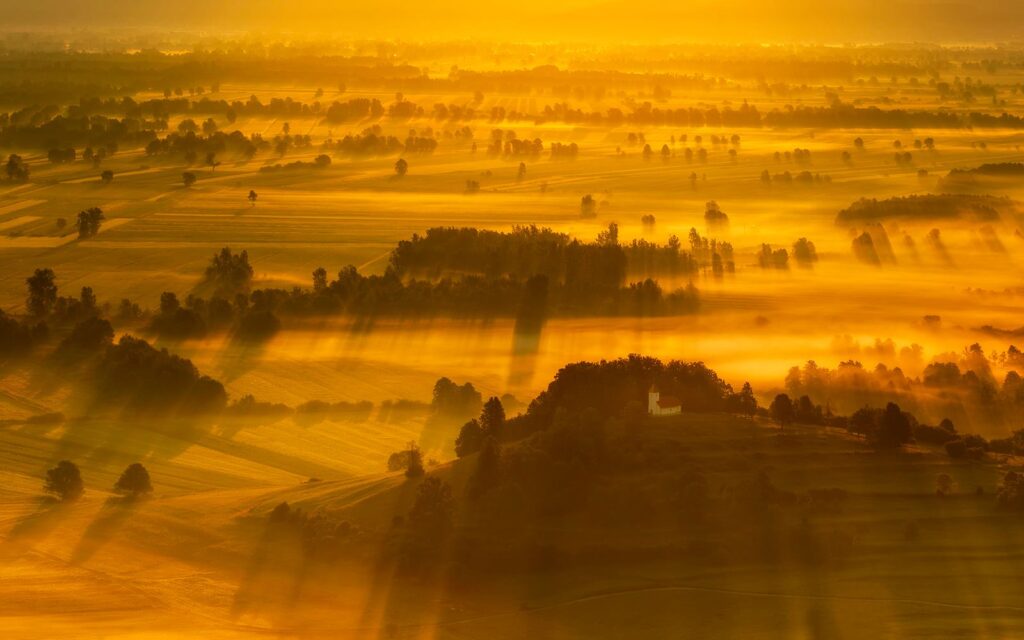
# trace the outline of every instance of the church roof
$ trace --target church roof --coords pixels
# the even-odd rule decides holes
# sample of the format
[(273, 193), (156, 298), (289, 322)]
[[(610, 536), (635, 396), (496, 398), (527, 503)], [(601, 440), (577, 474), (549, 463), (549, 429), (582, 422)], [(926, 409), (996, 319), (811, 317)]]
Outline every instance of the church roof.
[(681, 403), (679, 399), (673, 396), (662, 396), (657, 403), (660, 408), (665, 409), (670, 408), (681, 407)]

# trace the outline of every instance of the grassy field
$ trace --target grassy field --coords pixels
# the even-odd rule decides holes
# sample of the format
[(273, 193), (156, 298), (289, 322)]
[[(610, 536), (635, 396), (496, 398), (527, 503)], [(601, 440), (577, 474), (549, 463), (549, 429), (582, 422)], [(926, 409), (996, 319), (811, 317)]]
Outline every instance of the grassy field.
[[(725, 147), (711, 147), (708, 164), (688, 163), (682, 158), (642, 160), (638, 147), (624, 146), (627, 130), (512, 123), (519, 137), (578, 143), (582, 152), (578, 161), (529, 160), (526, 180), (514, 178), (519, 163), (471, 153), (465, 144), (445, 140), (432, 156), (411, 156), (409, 176), (393, 179), (393, 157), (356, 161), (338, 159), (325, 171), (258, 173), (259, 167), (279, 159), (262, 155), (247, 163), (227, 161), (218, 169), (194, 168), (200, 180), (192, 189), (181, 185), (182, 166), (126, 150), (104, 163), (116, 173), (112, 184), (102, 185), (96, 169), (32, 161), (33, 179), (27, 186), (0, 186), (0, 307), (17, 311), (24, 298), (23, 279), (39, 266), (54, 268), (62, 294), (92, 285), (101, 301), (115, 304), (124, 296), (152, 309), (165, 289), (183, 295), (194, 289), (210, 256), (223, 245), (250, 251), (258, 286), (307, 286), (313, 269), (322, 265), (331, 273), (349, 263), (366, 273), (382, 272), (394, 243), (433, 226), (466, 225), (506, 230), (517, 224), (539, 224), (589, 240), (614, 220), (624, 241), (640, 237), (662, 241), (674, 233), (685, 241), (691, 226), (704, 233), (704, 202), (715, 199), (731, 218), (729, 230), (715, 233), (736, 247), (737, 275), (721, 280), (699, 275), (705, 313), (658, 328), (661, 321), (601, 320), (601, 340), (578, 335), (576, 322), (546, 327), (534, 372), (516, 376), (509, 329), (504, 323), (444, 323), (397, 332), (387, 323), (351, 338), (342, 331), (319, 337), (314, 350), (300, 329), (287, 329), (260, 352), (262, 375), (288, 371), (290, 362), (331, 359), (335, 365), (322, 384), (342, 390), (352, 381), (342, 370), (366, 367), (385, 372), (380, 384), (404, 384), (409, 368), (417, 371), (419, 398), (441, 374), (466, 378), (494, 389), (530, 396), (564, 361), (644, 350), (716, 363), (725, 374), (765, 384), (777, 382), (789, 367), (811, 358), (826, 364), (849, 356), (832, 347), (842, 337), (870, 346), (877, 339), (924, 346), (928, 358), (980, 340), (987, 349), (1005, 349), (1008, 344), (972, 330), (985, 323), (1013, 330), (1022, 305), (1015, 294), (981, 297), (972, 290), (1013, 291), (1019, 280), (1017, 221), (1005, 220), (994, 229), (1007, 250), (995, 253), (980, 246), (975, 226), (939, 222), (953, 267), (931, 252), (922, 239), (936, 223), (900, 226), (919, 243), (918, 258), (911, 255), (893, 238), (898, 264), (877, 269), (854, 260), (847, 230), (834, 224), (835, 213), (858, 198), (927, 193), (950, 168), (1020, 159), (1020, 135), (1010, 131), (797, 131), (743, 130), (736, 160), (729, 159)], [(813, 270), (765, 271), (756, 266), (761, 242), (788, 248), (800, 236), (814, 241), (822, 260)], [(805, 167), (773, 161), (772, 153), (798, 147), (812, 150), (810, 170), (831, 176), (832, 184), (807, 187), (761, 184), (760, 171), (799, 171)], [(250, 356), (217, 340), (180, 347), (213, 373), (232, 378), (218, 363), (243, 361)], [(78, 241), (70, 225), (59, 231), (55, 222), (91, 205), (101, 206), (108, 219), (95, 238)], [(936, 151), (916, 151), (913, 167), (899, 167), (892, 160), (892, 139), (911, 140), (934, 135)], [(467, 339), (481, 346), (474, 358), (449, 357), (444, 346)], [(603, 203), (595, 219), (580, 219), (579, 198), (589, 192)], [(674, 128), (647, 128), (645, 135), (655, 148), (684, 132)], [(239, 120), (245, 132), (278, 132), (281, 122)], [(238, 394), (263, 390), (266, 382), (239, 377), (230, 390)], [(942, 332), (921, 332), (916, 325), (926, 313), (943, 317)], [(438, 345), (407, 364), (407, 340)], [(388, 133), (437, 124), (432, 121), (385, 122)], [(860, 135), (866, 146), (848, 165), (839, 156)], [(309, 122), (314, 143), (340, 128)], [(283, 379), (268, 381), (283, 397), (297, 395)], [(653, 233), (639, 223), (644, 213), (658, 218)], [(481, 192), (464, 194), (466, 180), (479, 180)], [(254, 207), (244, 198), (251, 188), (260, 194)], [(313, 151), (283, 159), (312, 159)], [(756, 330), (756, 350), (745, 343)], [(406, 98), (424, 102), (434, 97), (410, 95)], [(475, 125), (480, 139), (488, 128)], [(987, 140), (984, 151), (971, 144)], [(692, 171), (701, 177), (691, 186)]]
[[(330, 512), (373, 537), (387, 530), (391, 517), (408, 509), (418, 483), (398, 475), (340, 473), (340, 457), (312, 455), (330, 448), (338, 429), (311, 430), (304, 441), (263, 432), (276, 446), (260, 449), (256, 435), (228, 443), (215, 433), (176, 437), (143, 425), (70, 425), (53, 431), (6, 427), (0, 434), (5, 455), (0, 511), (5, 534), (0, 570), (5, 585), (0, 626), (9, 637), (26, 635), (45, 614), (48, 637), (130, 637), (141, 623), (150, 633), (186, 633), (194, 637), (232, 637), (272, 631), (304, 637), (516, 637), (558, 628), (565, 637), (587, 637), (609, 628), (632, 628), (634, 637), (702, 637), (713, 630), (718, 637), (944, 637), (1013, 637), (1024, 623), (1018, 575), (1023, 558), (1017, 544), (1024, 523), (994, 509), (993, 493), (1001, 473), (995, 463), (951, 463), (945, 455), (922, 448), (882, 455), (840, 432), (797, 426), (780, 433), (775, 426), (727, 416), (688, 415), (651, 421), (635, 437), (684, 444), (695, 468), (707, 471), (712, 488), (725, 486), (744, 474), (766, 469), (777, 486), (795, 492), (827, 487), (845, 489), (850, 499), (839, 513), (812, 516), (814, 530), (845, 532), (854, 540), (851, 554), (823, 566), (785, 557), (769, 564), (737, 558), (680, 558), (674, 561), (581, 562), (551, 571), (505, 572), (468, 592), (380, 574), (359, 555), (323, 576), (312, 567), (302, 572), (287, 547), (261, 548), (266, 513), (279, 502)], [(580, 553), (617, 545), (634, 550), (672, 544), (674, 528), (582, 525), (569, 519), (530, 534), (553, 545), (570, 545)], [(40, 473), (49, 463), (66, 455), (80, 460), (88, 489), (84, 498), (70, 507), (40, 498)], [(128, 460), (144, 459), (157, 489), (152, 499), (119, 505), (105, 489)], [(949, 473), (957, 484), (956, 494), (943, 499), (934, 495), (937, 474)], [(472, 459), (436, 471), (459, 487)], [(333, 464), (336, 473), (310, 485), (305, 476)], [(920, 528), (916, 540), (904, 537), (910, 521)], [(779, 531), (798, 514), (780, 514)]]
[[(499, 47), (486, 55), (406, 58), (422, 79), (410, 78), (403, 97), (420, 105), (471, 104), (478, 114), (471, 122), (389, 117), (334, 125), (319, 117), (278, 118), (211, 114), (221, 129), (273, 138), (285, 130), (310, 137), (313, 146), (243, 159), (225, 154), (215, 168), (123, 148), (101, 164), (51, 164), (39, 149), (18, 149), (32, 169), (28, 183), (0, 179), (0, 310), (15, 315), (25, 312), (26, 278), (42, 266), (54, 269), (61, 296), (91, 286), (111, 318), (123, 298), (155, 310), (164, 291), (197, 293), (210, 258), (223, 247), (247, 251), (254, 268), (253, 288), (310, 287), (313, 269), (356, 266), (363, 275), (384, 273), (396, 243), (438, 225), (503, 230), (538, 224), (589, 242), (615, 222), (620, 241), (680, 239), (685, 250), (691, 228), (734, 245), (736, 273), (660, 279), (666, 289), (693, 284), (700, 290), (700, 312), (670, 317), (556, 317), (546, 320), (534, 348), (521, 348), (512, 318), (284, 316), (282, 329), (263, 343), (247, 343), (223, 331), (177, 342), (148, 333), (145, 321), (114, 321), (117, 334), (135, 334), (186, 358), (225, 386), (231, 401), (247, 395), (294, 408), (310, 401), (374, 403), (367, 417), (184, 418), (95, 415), (83, 401), (89, 368), (60, 362), (47, 348), (25, 363), (0, 360), (0, 637), (409, 638), (434, 640), (603, 637), (660, 638), (1012, 638), (1024, 636), (1022, 519), (997, 509), (995, 494), (1005, 472), (1022, 462), (1006, 455), (959, 463), (938, 449), (914, 445), (882, 454), (844, 430), (796, 425), (782, 431), (762, 418), (696, 414), (648, 420), (627, 436), (658, 450), (680, 451), (680, 469), (703, 473), (714, 496), (725, 501), (742, 481), (763, 472), (781, 489), (802, 496), (819, 489), (842, 489), (848, 496), (841, 509), (816, 513), (805, 502), (773, 510), (743, 544), (723, 543), (748, 531), (709, 530), (682, 517), (631, 521), (629, 486), (611, 487), (605, 521), (570, 515), (499, 534), (569, 559), (539, 568), (526, 561), (466, 579), (455, 561), (438, 577), (410, 580), (381, 559), (423, 481), (387, 471), (389, 455), (417, 444), (429, 471), (454, 486), (459, 531), (477, 532), (463, 497), (477, 458), (456, 459), (454, 444), (463, 420), (440, 419), (426, 407), (438, 378), (472, 383), (485, 399), (509, 393), (526, 404), (568, 363), (640, 354), (706, 363), (736, 389), (749, 380), (762, 406), (782, 390), (788, 370), (811, 360), (826, 368), (854, 359), (870, 373), (879, 362), (917, 379), (932, 360), (958, 361), (972, 342), (982, 344), (997, 382), (1020, 364), (1000, 355), (1021, 336), (1024, 227), (1019, 209), (985, 225), (962, 219), (886, 222), (896, 260), (878, 267), (856, 259), (851, 243), (865, 225), (837, 225), (836, 214), (857, 200), (938, 193), (949, 170), (1024, 160), (1020, 129), (729, 129), (489, 119), (492, 108), (536, 114), (553, 104), (599, 113), (652, 100), (658, 109), (756, 104), (762, 112), (828, 104), (832, 91), (856, 106), (996, 114), (1024, 109), (1016, 66), (978, 65), (973, 80), (1000, 84), (999, 102), (941, 100), (932, 84), (848, 76), (842, 89), (798, 78), (779, 88), (760, 78), (718, 78), (661, 98), (620, 78), (598, 94), (537, 87), (446, 94), (427, 81), (471, 68), (494, 70), (552, 64), (586, 73), (588, 64), (556, 46), (523, 60)], [(325, 143), (376, 125), (398, 139), (430, 129), (440, 142), (432, 154), (408, 154), (409, 174), (395, 176), (396, 154), (370, 158), (333, 157), (330, 167), (270, 170), (274, 164), (314, 160)], [(324, 567), (309, 559), (300, 540), (275, 540), (267, 516), (282, 502), (350, 524), (354, 533), (341, 558)], [(485, 151), (493, 129), (514, 130), (517, 138), (580, 146), (576, 160), (495, 157)], [(217, 100), (314, 99), (317, 87), (226, 80), (206, 95)], [(66, 458), (81, 466), (87, 492), (71, 505), (43, 496), (45, 471)], [(763, 244), (790, 250), (799, 237), (812, 240), (821, 259), (809, 267), (763, 268), (757, 259)], [(156, 490), (147, 500), (125, 501), (112, 491), (119, 474), (134, 461), (146, 465)], [(395, 92), (369, 86), (325, 91), (321, 102), (371, 97), (391, 105)], [(956, 426), (991, 437), (1006, 437), (1020, 416), (996, 423), (983, 414)], [(849, 546), (826, 560), (804, 558), (798, 544), (802, 535)], [(97, 235), (80, 240), (74, 226), (78, 212), (95, 205), (107, 216)], [(764, 171), (827, 175), (815, 185), (764, 184)], [(708, 229), (703, 212), (712, 199), (730, 216), (727, 228)], [(1024, 186), (1006, 181), (991, 192), (1024, 201)], [(704, 79), (707, 70), (675, 60), (668, 68)], [(594, 217), (581, 216), (581, 197), (590, 194), (599, 203)], [(648, 160), (628, 135), (641, 132), (655, 153)], [(809, 163), (774, 158), (795, 149), (810, 150)], [(953, 494), (936, 495), (939, 474), (952, 476)], [(685, 149), (707, 149), (707, 162), (685, 160)], [(389, 412), (395, 400), (416, 401), (414, 410)], [(448, 135), (469, 125), (476, 143)], [(897, 139), (914, 161), (896, 162)], [(923, 423), (946, 418), (913, 408)], [(735, 135), (740, 142), (713, 144), (710, 137)], [(147, 88), (135, 100), (164, 97)], [(945, 402), (947, 389), (924, 390)], [(931, 136), (934, 150), (913, 146)]]

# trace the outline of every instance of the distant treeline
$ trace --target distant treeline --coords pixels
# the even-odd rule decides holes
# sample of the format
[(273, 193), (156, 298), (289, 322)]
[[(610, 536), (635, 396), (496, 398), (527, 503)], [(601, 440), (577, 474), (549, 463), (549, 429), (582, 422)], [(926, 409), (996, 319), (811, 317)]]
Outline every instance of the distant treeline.
[(522, 118), (540, 123), (552, 121), (579, 124), (618, 126), (626, 124), (659, 126), (756, 128), (761, 127), (839, 129), (844, 128), (873, 129), (951, 128), (1024, 128), (1024, 118), (1004, 112), (998, 115), (975, 112), (965, 113), (860, 107), (837, 102), (829, 106), (798, 106), (761, 113), (755, 106), (744, 103), (739, 109), (710, 107), (659, 108), (645, 101), (628, 112), (615, 108), (602, 112), (586, 112), (563, 105), (546, 106), (542, 113)]
[[(0, 147), (43, 149), (85, 147), (98, 147), (114, 153), (119, 147), (140, 147), (155, 139), (161, 124), (132, 118), (119, 119), (96, 115), (87, 117), (68, 117), (59, 115), (40, 119), (32, 118), (25, 122), (13, 123), (8, 114), (0, 114)], [(166, 122), (161, 127), (166, 129)]]
[(1017, 428), (1024, 413), (1024, 384), (1018, 371), (1024, 371), (1024, 356), (1012, 345), (1002, 359), (1002, 364), (1010, 371), (999, 381), (993, 371), (993, 361), (987, 358), (979, 345), (975, 344), (967, 348), (959, 361), (934, 362), (927, 365), (919, 377), (908, 376), (898, 367), (887, 367), (881, 364), (873, 368), (866, 368), (858, 361), (844, 361), (832, 370), (810, 362), (802, 367), (792, 367), (786, 379), (786, 391), (793, 396), (808, 395), (817, 402), (830, 405), (835, 411), (853, 411), (866, 405), (879, 406), (892, 400), (921, 417), (937, 420), (948, 417), (959, 424), (975, 428)]
[[(416, 135), (413, 131), (403, 141), (394, 136), (384, 134), (382, 128), (377, 124), (356, 135), (347, 135), (340, 139), (325, 141), (321, 147), (322, 150), (343, 156), (356, 157), (371, 157), (389, 155), (397, 153), (424, 154), (432, 153), (436, 149), (438, 142), (432, 135), (432, 131), (427, 132), (423, 135)], [(472, 140), (472, 132), (468, 129), (455, 133), (458, 137)]]
[(969, 169), (953, 169), (938, 182), (941, 189), (952, 191), (972, 190), (998, 186), (1002, 183), (1006, 186), (1010, 186), (1008, 182), (1018, 180), (1024, 176), (1024, 163), (988, 163)]
[(548, 229), (518, 226), (510, 233), (464, 228), (436, 228), (398, 244), (383, 275), (362, 276), (352, 265), (341, 270), (332, 282), (323, 268), (314, 271), (312, 289), (262, 290), (252, 292), (253, 309), (296, 314), (348, 313), (358, 315), (442, 314), (512, 316), (535, 323), (549, 316), (598, 315), (669, 315), (695, 312), (699, 305), (699, 294), (694, 286), (667, 293), (650, 277), (628, 284), (629, 273), (683, 275), (694, 273), (698, 265), (674, 237), (666, 246), (639, 240), (620, 246), (614, 223), (594, 243), (584, 243)]
[(1013, 211), (1017, 207), (1010, 198), (984, 195), (948, 194), (934, 195), (928, 194), (889, 198), (884, 200), (862, 198), (839, 212), (836, 219), (836, 224), (848, 224), (894, 220), (909, 222), (917, 220), (923, 221), (965, 219), (980, 222), (998, 220), (1001, 211)]
[[(432, 227), (423, 235), (416, 234), (410, 240), (400, 241), (390, 257), (390, 266), (401, 276), (438, 277), (446, 273), (475, 273), (492, 277), (505, 276), (525, 278), (535, 275), (543, 275), (553, 282), (562, 284), (568, 289), (614, 289), (621, 286), (629, 274), (683, 275), (695, 272), (698, 266), (692, 254), (682, 250), (679, 240), (673, 236), (665, 246), (640, 239), (624, 245), (618, 242), (618, 226), (613, 224), (593, 243), (582, 242), (562, 233), (535, 226), (516, 226), (510, 233), (472, 228)], [(698, 236), (695, 249), (702, 244)]]
[[(655, 358), (633, 355), (621, 360), (574, 363), (561, 368), (547, 388), (532, 401), (524, 414), (502, 421), (498, 430), (486, 404), (481, 418), (464, 425), (456, 449), (460, 457), (481, 451), (488, 437), (500, 443), (514, 442), (543, 431), (556, 430), (580, 420), (591, 422), (595, 431), (578, 435), (589, 439), (601, 437), (600, 423), (613, 420), (633, 426), (647, 419), (647, 391), (656, 386), (662, 395), (676, 398), (684, 411), (702, 413), (730, 413), (771, 418), (783, 427), (793, 423), (838, 427), (860, 435), (877, 448), (893, 448), (916, 441), (945, 447), (951, 457), (981, 457), (987, 452), (1024, 454), (1024, 430), (1015, 431), (1010, 438), (989, 441), (979, 436), (959, 433), (947, 417), (936, 426), (919, 422), (910, 411), (905, 411), (893, 401), (916, 403), (905, 394), (911, 384), (898, 369), (887, 372), (889, 383), (882, 379), (870, 382), (871, 391), (858, 397), (860, 407), (847, 416), (834, 414), (830, 404), (817, 404), (812, 398), (822, 396), (824, 379), (834, 375), (848, 378), (852, 366), (856, 375), (869, 378), (874, 374), (860, 369), (860, 364), (844, 363), (836, 373), (820, 369), (810, 362), (803, 372), (795, 368), (785, 383), (790, 394), (778, 394), (769, 407), (760, 408), (748, 383), (738, 392), (702, 363), (663, 362)], [(1001, 391), (989, 386), (974, 372), (961, 373), (955, 364), (931, 364), (921, 381), (913, 382), (932, 388), (942, 388), (959, 394), (1005, 398), (1005, 402), (1019, 406), (1024, 395), (1024, 382), (1015, 372), (1008, 375)], [(826, 395), (868, 389), (856, 386), (848, 390), (843, 387), (825, 388)]]
[(132, 411), (178, 414), (203, 413), (223, 409), (227, 401), (227, 395), (221, 382), (200, 374), (191, 361), (152, 347), (146, 341), (124, 335), (117, 344), (109, 346), (96, 366), (95, 377), (97, 400), (107, 407), (121, 406)]
[(546, 276), (538, 275), (523, 279), (506, 276), (491, 277), (476, 275), (445, 277), (435, 280), (403, 279), (391, 268), (382, 275), (363, 276), (351, 265), (341, 270), (335, 280), (327, 281), (326, 271), (320, 270), (314, 273), (313, 289), (265, 289), (252, 291), (252, 309), (295, 315), (349, 314), (360, 316), (384, 315), (409, 316), (447, 315), (452, 316), (538, 318), (557, 316), (648, 316), (695, 313), (699, 307), (699, 293), (693, 285), (667, 293), (652, 278), (611, 288), (588, 288), (577, 283), (573, 288), (549, 280)]
[(238, 156), (248, 159), (253, 157), (260, 150), (269, 148), (270, 144), (258, 134), (247, 136), (238, 131), (228, 133), (216, 131), (204, 136), (192, 131), (171, 133), (164, 137), (154, 139), (145, 146), (146, 156), (168, 156), (183, 160), (191, 164), (212, 154), (217, 155), (226, 154)]

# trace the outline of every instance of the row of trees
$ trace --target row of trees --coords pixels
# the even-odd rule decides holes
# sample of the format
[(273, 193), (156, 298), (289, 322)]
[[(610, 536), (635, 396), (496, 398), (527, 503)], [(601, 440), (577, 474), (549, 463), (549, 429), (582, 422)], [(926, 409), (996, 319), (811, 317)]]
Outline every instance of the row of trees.
[[(79, 468), (73, 461), (63, 460), (46, 472), (46, 480), (44, 486), (46, 492), (54, 495), (63, 502), (73, 502), (81, 496), (84, 490), (84, 485)], [(132, 463), (124, 470), (113, 486), (113, 491), (130, 498), (138, 498), (152, 493), (153, 489), (148, 471), (141, 463)]]
[(671, 239), (664, 246), (640, 239), (627, 245), (619, 244), (618, 227), (614, 222), (592, 243), (581, 242), (547, 228), (532, 226), (516, 226), (510, 233), (470, 228), (431, 228), (423, 235), (415, 234), (410, 240), (399, 241), (388, 262), (400, 277), (415, 276), (438, 277), (449, 272), (482, 274), (492, 278), (504, 276), (519, 278), (541, 275), (571, 290), (613, 290), (623, 285), (628, 274), (671, 275), (691, 273), (697, 269), (691, 254), (681, 250), (678, 239)]

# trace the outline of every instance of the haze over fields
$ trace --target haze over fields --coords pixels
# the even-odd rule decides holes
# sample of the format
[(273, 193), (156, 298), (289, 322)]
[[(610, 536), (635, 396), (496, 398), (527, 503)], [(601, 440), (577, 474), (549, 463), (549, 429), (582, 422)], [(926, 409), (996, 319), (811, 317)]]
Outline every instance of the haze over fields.
[(279, 637), (296, 638), (1016, 638), (1024, 634), (1020, 573), (1024, 568), (1024, 283), (1024, 46), (1018, 42), (1024, 9), (1011, 2), (705, 2), (529, 1), (506, 7), (450, 0), (435, 3), (107, 2), (42, 0), (0, 6), (0, 541), (0, 636), (7, 638)]
[(369, 4), (331, 2), (326, 0), (297, 0), (286, 5), (270, 0), (210, 4), (193, 0), (134, 2), (126, 0), (82, 0), (72, 3), (61, 0), (42, 0), (34, 3), (3, 2), (6, 19), (15, 27), (133, 27), (199, 29), (204, 31), (313, 33), (353, 38), (460, 39), (490, 36), (510, 41), (637, 42), (825, 42), (848, 43), (885, 41), (962, 43), (1020, 38), (1024, 9), (1017, 3), (998, 0), (897, 0), (881, 3), (846, 0), (783, 0), (761, 3), (744, 0), (687, 0), (683, 3), (660, 0), (640, 4), (615, 0), (568, 0), (556, 3), (525, 0), (505, 9), (467, 0), (441, 0), (424, 4), (385, 0)]

